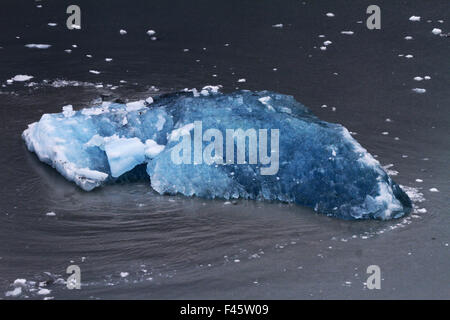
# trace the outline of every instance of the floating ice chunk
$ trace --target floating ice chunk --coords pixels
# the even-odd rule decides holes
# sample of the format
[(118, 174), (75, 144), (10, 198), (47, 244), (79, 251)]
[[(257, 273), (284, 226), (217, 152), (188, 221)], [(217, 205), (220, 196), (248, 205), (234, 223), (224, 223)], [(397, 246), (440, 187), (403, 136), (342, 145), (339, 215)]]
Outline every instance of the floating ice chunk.
[(421, 213), (426, 213), (427, 212), (426, 208), (420, 208), (416, 210), (418, 211), (416, 212)]
[(111, 58), (105, 58), (106, 63), (107, 62), (110, 62), (114, 60)]
[(129, 276), (129, 273), (127, 272), (120, 272), (120, 277), (124, 278)]
[(27, 75), (18, 75), (14, 76), (11, 80), (17, 82), (22, 82), (27, 81), (33, 78), (33, 76)]
[[(407, 195), (386, 173), (375, 158), (368, 153), (343, 126), (322, 121), (292, 97), (267, 91), (255, 92), (245, 90), (227, 94), (218, 93), (218, 87), (207, 86), (197, 95), (192, 91), (156, 96), (150, 108), (145, 105), (141, 109), (128, 111), (125, 104), (114, 103), (76, 111), (70, 118), (61, 114), (44, 114), (39, 121), (31, 125), (22, 134), (29, 150), (36, 153), (40, 160), (51, 165), (65, 177), (88, 191), (94, 188), (114, 181), (132, 171), (149, 179), (152, 189), (162, 194), (179, 194), (209, 198), (220, 198), (228, 201), (239, 198), (292, 202), (310, 207), (321, 213), (346, 219), (389, 219), (399, 217), (411, 211), (411, 203)], [(214, 128), (225, 135), (226, 129), (244, 129), (267, 130), (267, 138), (271, 142), (275, 129), (279, 131), (279, 150), (270, 142), (270, 148), (265, 154), (271, 160), (277, 154), (279, 166), (275, 175), (261, 175), (261, 167), (268, 169), (270, 164), (236, 163), (237, 152), (228, 162), (225, 152), (216, 154), (212, 159), (228, 165), (191, 161), (196, 152), (192, 149), (190, 162), (178, 164), (172, 160), (172, 153), (184, 140), (194, 148), (200, 147), (205, 152), (213, 140), (195, 138), (197, 131), (194, 122), (202, 120), (203, 133)], [(137, 168), (141, 164), (147, 164), (146, 173)], [(248, 144), (244, 144), (245, 154), (248, 155)], [(123, 125), (123, 118), (127, 117), (127, 125)], [(237, 140), (230, 143), (237, 147)]]
[(432, 78), (429, 76), (424, 76), (425, 81), (426, 80), (430, 80)]
[(434, 35), (438, 35), (442, 33), (442, 30), (438, 28), (433, 28), (433, 30), (431, 31)]
[(413, 40), (413, 37), (411, 36), (405, 36), (404, 39), (407, 40)]
[(122, 36), (123, 35), (127, 34), (127, 31), (123, 29), (120, 29), (119, 32)]
[(28, 48), (43, 49), (47, 49), (51, 47), (51, 45), (49, 44), (27, 44), (24, 46)]
[(422, 88), (413, 88), (412, 91), (416, 93), (422, 94), (426, 92), (426, 89)]
[(277, 28), (283, 28), (283, 24), (279, 23), (280, 24), (276, 24), (272, 25), (272, 27)]
[(413, 55), (409, 54), (405, 55), (405, 59), (406, 58), (410, 59), (413, 58)]
[(36, 293), (39, 295), (47, 295), (51, 293), (51, 290), (43, 288), (42, 288)]
[(355, 33), (352, 31), (341, 31), (341, 34), (349, 35), (353, 35)]
[(57, 26), (57, 23), (50, 23), (52, 22), (48, 23), (48, 26), (53, 27)]
[(146, 33), (148, 34), (146, 35), (152, 36), (156, 34), (156, 31), (152, 30), (148, 30)]
[(422, 77), (418, 76), (414, 77), (414, 80), (417, 81), (421, 81), (424, 79)]
[(99, 74), (102, 72), (95, 70), (89, 70), (90, 73), (95, 74)]
[(10, 291), (7, 291), (5, 294), (5, 296), (10, 297), (15, 297), (19, 296), (22, 292), (22, 288), (21, 287), (17, 287)]
[(246, 79), (244, 78), (240, 78), (242, 79), (238, 79), (237, 82), (242, 83), (246, 82)]
[(56, 213), (54, 212), (48, 212), (47, 211), (46, 216), (52, 216), (50, 217), (56, 216)]
[(320, 50), (324, 51), (328, 48), (326, 46), (322, 46), (321, 45)]
[(328, 40), (323, 43), (325, 46), (331, 45), (329, 44), (332, 44), (332, 42)]
[(429, 191), (432, 192), (438, 192), (440, 191), (436, 188), (430, 188)]
[(421, 17), (419, 16), (414, 16), (414, 15), (410, 17), (409, 20), (415, 22), (420, 21), (421, 19)]
[(136, 111), (141, 109), (145, 107), (145, 100), (138, 100), (140, 101), (131, 102), (126, 104), (126, 109), (128, 112), (132, 111)]
[(76, 113), (73, 110), (73, 106), (71, 105), (67, 105), (62, 107), (63, 112), (62, 112), (65, 117), (70, 117), (74, 115)]
[(325, 16), (330, 17), (334, 17), (335, 15), (335, 14), (330, 12), (325, 14), (327, 15)]
[(24, 286), (26, 283), (26, 279), (20, 278), (19, 278), (15, 280), (13, 284), (13, 285), (17, 287), (18, 286)]
[(152, 97), (147, 97), (149, 98), (146, 98), (145, 102), (148, 104), (152, 104), (154, 100), (153, 99)]

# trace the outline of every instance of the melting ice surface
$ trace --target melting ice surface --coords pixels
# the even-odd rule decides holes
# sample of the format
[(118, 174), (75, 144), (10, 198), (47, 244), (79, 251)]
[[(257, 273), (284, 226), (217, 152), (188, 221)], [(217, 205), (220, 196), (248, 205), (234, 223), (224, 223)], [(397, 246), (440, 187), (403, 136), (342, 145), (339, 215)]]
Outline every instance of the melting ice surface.
[[(76, 111), (70, 105), (63, 107), (63, 112), (55, 114), (44, 114), (39, 121), (32, 124), (22, 134), (29, 150), (36, 153), (40, 160), (52, 166), (66, 178), (87, 191), (108, 183), (133, 177), (148, 178), (152, 188), (159, 193), (227, 199), (238, 198), (291, 202), (310, 207), (321, 213), (346, 219), (388, 219), (400, 217), (410, 211), (411, 201), (403, 191), (386, 173), (380, 165), (349, 133), (343, 126), (322, 121), (292, 97), (267, 91), (256, 92), (242, 91), (229, 94), (219, 93), (216, 87), (207, 86), (199, 92), (194, 89), (127, 104), (107, 103)], [(261, 167), (267, 166), (260, 163), (254, 164), (227, 164), (223, 151), (223, 163), (177, 164), (172, 161), (171, 153), (187, 135), (192, 141), (191, 145), (200, 144), (204, 150), (216, 140), (204, 139), (194, 142), (194, 121), (202, 121), (203, 132), (211, 128), (217, 129), (225, 135), (226, 129), (269, 129), (279, 129), (279, 169), (274, 175), (261, 175)]]

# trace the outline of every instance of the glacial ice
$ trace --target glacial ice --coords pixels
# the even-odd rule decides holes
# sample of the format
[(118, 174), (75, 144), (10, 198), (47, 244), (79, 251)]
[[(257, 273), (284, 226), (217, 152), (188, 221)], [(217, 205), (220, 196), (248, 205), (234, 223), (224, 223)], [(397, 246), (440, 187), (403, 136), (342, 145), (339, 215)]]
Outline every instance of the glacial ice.
[[(84, 190), (89, 191), (102, 185), (129, 178), (149, 179), (152, 188), (160, 194), (179, 194), (208, 198), (274, 200), (295, 203), (313, 208), (318, 212), (345, 219), (388, 219), (401, 217), (411, 210), (411, 201), (404, 191), (391, 179), (378, 162), (353, 138), (345, 127), (320, 120), (292, 97), (268, 91), (253, 92), (244, 90), (228, 94), (219, 93), (217, 87), (208, 86), (199, 91), (193, 89), (126, 104), (107, 102), (92, 107), (74, 111), (72, 106), (65, 106), (63, 112), (43, 115), (39, 121), (29, 125), (22, 135), (30, 151), (35, 152), (40, 160), (52, 166), (67, 179), (74, 182)], [(251, 161), (249, 143), (245, 143), (246, 163), (237, 163), (238, 152), (233, 152), (231, 161), (226, 156), (226, 129), (254, 130), (260, 133), (258, 141), (262, 141), (265, 136), (260, 134), (266, 129), (266, 152), (260, 150), (259, 159), (267, 159), (269, 154), (279, 158), (275, 174), (262, 174), (272, 163)], [(173, 155), (182, 142), (193, 147), (193, 152), (179, 152), (189, 162), (175, 163)], [(214, 150), (213, 162), (198, 157), (195, 148), (200, 148), (203, 155)], [(274, 148), (274, 132), (279, 129), (279, 145), (278, 154)], [(196, 125), (201, 120), (200, 140), (196, 135)], [(223, 132), (223, 141), (210, 132)], [(231, 144), (238, 151), (238, 139), (233, 138)]]

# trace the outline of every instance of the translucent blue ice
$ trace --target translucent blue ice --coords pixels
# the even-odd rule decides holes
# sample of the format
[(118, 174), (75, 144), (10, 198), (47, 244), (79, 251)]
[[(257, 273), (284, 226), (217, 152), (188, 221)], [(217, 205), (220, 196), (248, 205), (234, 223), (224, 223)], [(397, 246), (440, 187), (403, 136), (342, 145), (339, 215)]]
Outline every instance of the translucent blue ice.
[[(322, 121), (292, 97), (267, 91), (256, 92), (242, 91), (229, 94), (218, 93), (215, 87), (206, 87), (199, 92), (195, 90), (161, 96), (128, 104), (108, 103), (76, 111), (70, 106), (65, 106), (62, 113), (44, 114), (39, 121), (30, 125), (23, 135), (29, 150), (36, 153), (40, 160), (52, 166), (65, 177), (87, 191), (129, 175), (149, 179), (152, 188), (162, 194), (180, 194), (207, 198), (275, 200), (308, 206), (321, 213), (346, 219), (388, 219), (400, 217), (410, 211), (411, 205), (410, 199), (386, 173), (379, 164), (349, 133), (343, 126)], [(261, 169), (270, 166), (260, 162), (239, 164), (234, 153), (234, 162), (226, 161), (226, 129), (244, 129), (268, 129), (267, 134), (269, 148), (266, 155), (275, 151), (269, 136), (279, 129), (279, 161), (274, 174), (261, 174)], [(173, 159), (174, 151), (187, 136), (191, 148), (196, 146), (204, 150), (213, 143), (214, 139), (195, 140), (194, 124), (201, 120), (203, 134), (209, 129), (215, 129), (223, 133), (223, 154), (215, 154), (216, 163), (196, 162), (194, 149), (188, 156), (190, 163), (176, 163)], [(147, 165), (146, 173), (141, 168), (140, 164)], [(250, 145), (245, 144), (247, 158)], [(231, 142), (237, 149), (237, 139)]]

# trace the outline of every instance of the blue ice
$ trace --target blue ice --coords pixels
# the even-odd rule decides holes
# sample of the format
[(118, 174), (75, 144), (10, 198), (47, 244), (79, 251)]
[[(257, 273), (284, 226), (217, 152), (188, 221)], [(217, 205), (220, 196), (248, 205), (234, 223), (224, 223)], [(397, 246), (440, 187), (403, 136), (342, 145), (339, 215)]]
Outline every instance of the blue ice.
[[(411, 210), (411, 201), (405, 193), (387, 174), (380, 165), (349, 133), (345, 127), (320, 120), (291, 96), (266, 91), (254, 92), (245, 90), (227, 94), (219, 93), (216, 87), (208, 86), (199, 91), (193, 89), (126, 104), (104, 102), (99, 105), (75, 111), (72, 106), (64, 106), (62, 113), (44, 114), (39, 121), (29, 125), (22, 135), (30, 151), (35, 152), (40, 160), (52, 166), (67, 179), (75, 183), (84, 190), (90, 191), (97, 187), (114, 182), (130, 173), (139, 174), (136, 168), (146, 164), (146, 173), (142, 173), (155, 191), (161, 194), (179, 194), (209, 198), (235, 199), (240, 198), (260, 200), (291, 202), (310, 207), (321, 213), (346, 219), (388, 219), (401, 217)], [(245, 163), (238, 163), (238, 139), (228, 140), (235, 152), (232, 159), (227, 158), (227, 129), (254, 130), (258, 143), (267, 138), (267, 150), (257, 150), (256, 161), (251, 161), (251, 149), (250, 136), (244, 146), (246, 159)], [(278, 129), (279, 134), (277, 151), (273, 138)], [(268, 156), (277, 161), (276, 165), (267, 162)], [(174, 161), (174, 154), (183, 161)], [(212, 149), (210, 162), (206, 158)], [(184, 148), (179, 154), (180, 146), (192, 148)], [(195, 125), (201, 122), (201, 130)]]

